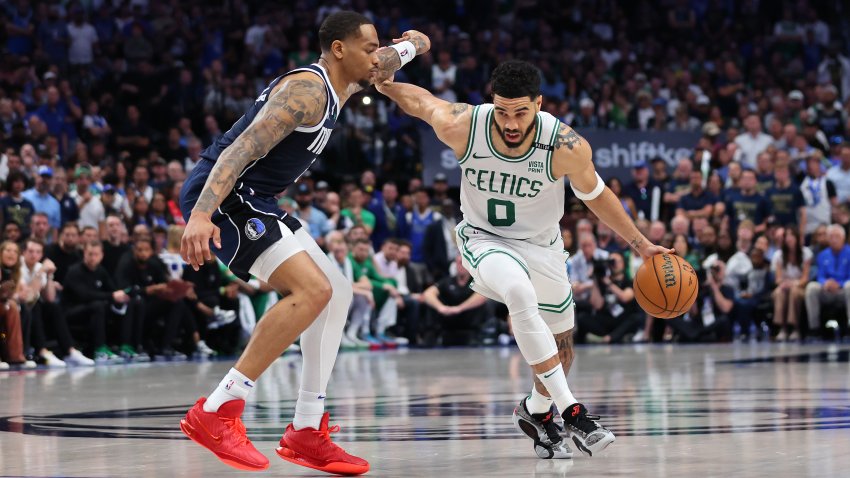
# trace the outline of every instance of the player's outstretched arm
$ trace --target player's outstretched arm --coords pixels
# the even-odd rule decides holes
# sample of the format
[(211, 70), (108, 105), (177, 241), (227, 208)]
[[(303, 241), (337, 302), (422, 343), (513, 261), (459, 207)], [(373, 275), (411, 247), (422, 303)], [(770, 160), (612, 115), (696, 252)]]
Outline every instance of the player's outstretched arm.
[(570, 127), (562, 123), (557, 134), (553, 159), (553, 177), (567, 176), (577, 197), (583, 201), (597, 217), (627, 241), (643, 258), (662, 253), (671, 253), (674, 251), (653, 244), (641, 233), (625, 211), (616, 195), (604, 184), (596, 172), (592, 160), (592, 150), (588, 142)]
[[(373, 84), (381, 83), (393, 77), (394, 73), (400, 69), (414, 57), (426, 53), (430, 48), (430, 40), (425, 34), (415, 30), (409, 30), (404, 32), (401, 38), (393, 39), (393, 46), (379, 48), (376, 53), (378, 57), (377, 73), (372, 81)], [(350, 84), (347, 94), (350, 96), (365, 88), (359, 83)]]
[(471, 122), (472, 107), (465, 103), (451, 103), (436, 97), (430, 91), (412, 84), (386, 81), (376, 85), (377, 90), (398, 104), (401, 109), (407, 114), (423, 120), (432, 127), (440, 140), (454, 150), (458, 157), (462, 156), (466, 149)]
[(316, 124), (322, 117), (327, 103), (327, 94), (324, 84), (314, 74), (295, 75), (274, 91), (248, 128), (228, 147), (221, 154), (211, 172), (193, 209), (181, 242), (181, 254), (184, 260), (197, 270), (204, 261), (212, 259), (209, 243), (210, 238), (214, 240), (216, 247), (220, 247), (219, 231), (210, 220), (211, 215), (220, 205), (233, 188), (239, 175), (249, 163), (262, 157), (299, 126)]

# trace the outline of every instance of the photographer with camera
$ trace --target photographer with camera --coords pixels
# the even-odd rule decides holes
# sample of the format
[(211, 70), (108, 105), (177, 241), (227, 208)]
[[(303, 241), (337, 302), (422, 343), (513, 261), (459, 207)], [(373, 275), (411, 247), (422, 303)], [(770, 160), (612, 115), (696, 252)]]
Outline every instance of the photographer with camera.
[(577, 316), (578, 331), (576, 337), (576, 342), (586, 341), (590, 343), (621, 343), (625, 336), (635, 331), (643, 323), (644, 315), (640, 310), (635, 300), (634, 291), (625, 273), (625, 260), (621, 253), (611, 253), (608, 259), (597, 259), (593, 261), (593, 287), (591, 291), (590, 302), (592, 315), (584, 314)]
[(567, 262), (568, 274), (569, 275), (576, 304), (577, 313), (582, 309), (587, 310), (591, 307), (589, 303), (592, 289), (594, 285), (593, 278), (593, 264), (594, 260), (603, 260), (608, 258), (609, 252), (598, 248), (596, 238), (592, 233), (579, 233), (578, 244), (579, 242), (579, 253), (569, 258)]
[(717, 260), (712, 263), (704, 277), (699, 277), (701, 286), (697, 299), (688, 313), (667, 321), (681, 342), (710, 342), (728, 339), (731, 333), (731, 321), (730, 316), (734, 306), (735, 290), (725, 283), (726, 265), (722, 260)]

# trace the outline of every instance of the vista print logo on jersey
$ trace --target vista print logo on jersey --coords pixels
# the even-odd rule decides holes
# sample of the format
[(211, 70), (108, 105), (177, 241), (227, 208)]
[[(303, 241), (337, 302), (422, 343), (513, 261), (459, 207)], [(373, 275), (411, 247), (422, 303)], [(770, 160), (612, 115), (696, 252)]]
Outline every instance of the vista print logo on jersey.
[(266, 231), (266, 227), (260, 219), (256, 218), (251, 218), (246, 222), (245, 229), (245, 233), (248, 239), (254, 241), (258, 239), (264, 235)]

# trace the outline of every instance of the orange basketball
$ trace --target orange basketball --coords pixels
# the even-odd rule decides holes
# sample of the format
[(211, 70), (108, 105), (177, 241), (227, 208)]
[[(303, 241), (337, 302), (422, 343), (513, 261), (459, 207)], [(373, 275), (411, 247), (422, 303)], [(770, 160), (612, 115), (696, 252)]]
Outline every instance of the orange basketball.
[(637, 301), (643, 310), (655, 317), (667, 319), (677, 317), (685, 313), (693, 304), (697, 298), (698, 280), (695, 271), (689, 263), (677, 255), (669, 254), (653, 255), (650, 260), (642, 265), (635, 276), (633, 285)]

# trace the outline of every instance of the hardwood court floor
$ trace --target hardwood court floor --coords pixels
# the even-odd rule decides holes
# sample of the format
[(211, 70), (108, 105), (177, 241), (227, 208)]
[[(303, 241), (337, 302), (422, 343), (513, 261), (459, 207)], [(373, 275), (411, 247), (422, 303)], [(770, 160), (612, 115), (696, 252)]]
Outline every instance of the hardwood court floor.
[[(704, 346), (636, 346), (579, 348), (570, 380), (573, 391), (618, 437), (603, 456), (546, 462), (535, 457), (531, 442), (513, 429), (510, 418), (513, 407), (530, 389), (530, 374), (516, 349), (452, 349), (341, 353), (328, 392), (332, 421), (343, 428), (334, 438), (350, 451), (372, 462), (372, 477), (645, 477), (850, 477), (850, 345), (772, 345), (740, 344)], [(181, 435), (178, 421), (199, 395), (207, 393), (231, 365), (229, 361), (107, 366), (56, 371), (0, 372), (0, 476), (136, 477), (213, 477), (239, 474)], [(280, 460), (273, 451), (281, 432), (291, 418), (300, 370), (300, 356), (281, 357), (260, 381), (244, 417), (251, 438), (272, 463), (265, 476), (327, 476)]]

